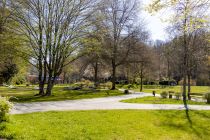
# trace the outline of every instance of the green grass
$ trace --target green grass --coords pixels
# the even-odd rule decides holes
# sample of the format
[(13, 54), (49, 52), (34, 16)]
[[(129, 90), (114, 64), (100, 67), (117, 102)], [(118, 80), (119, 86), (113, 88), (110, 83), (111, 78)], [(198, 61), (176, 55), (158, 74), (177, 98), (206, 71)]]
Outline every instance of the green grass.
[[(152, 93), (152, 91), (156, 91), (157, 94), (158, 92), (158, 94), (162, 92), (163, 91), (171, 91), (171, 90), (175, 92), (182, 92), (182, 86), (161, 86), (151, 85), (147, 86), (149, 85), (144, 85), (143, 88), (143, 92), (150, 93)], [(203, 94), (209, 92), (210, 92), (210, 86), (191, 86), (191, 92), (194, 93), (198, 93)], [(137, 85), (132, 88), (130, 88), (136, 91), (139, 91), (140, 90), (139, 85)], [(125, 86), (120, 87), (122, 88), (127, 88), (126, 84)]]
[(88, 89), (78, 90), (63, 90), (63, 87), (61, 86), (58, 86), (54, 87), (52, 96), (40, 97), (33, 96), (39, 92), (37, 90), (33, 90), (33, 87), (17, 87), (17, 89), (10, 89), (7, 87), (0, 87), (0, 96), (7, 96), (11, 97), (10, 100), (16, 102), (33, 102), (52, 101), (71, 100), (81, 99), (92, 98), (102, 97), (113, 96), (123, 95), (123, 93), (117, 90), (92, 90)]
[(6, 124), (2, 128), (0, 132), (0, 137), (4, 138), (22, 140), (68, 140), (86, 140), (90, 139), (97, 140), (154, 140), (209, 140), (210, 134), (210, 111), (190, 111), (188, 120), (186, 116), (185, 111), (154, 111), (132, 110), (117, 110), (113, 111), (87, 111), (55, 112), (35, 113), (31, 114), (15, 115), (11, 116), (11, 122)]
[[(171, 99), (167, 98), (165, 99), (158, 97), (150, 97), (152, 96), (148, 97), (138, 98), (133, 99), (123, 100), (121, 102), (130, 103), (134, 103), (149, 104), (183, 104), (183, 101), (181, 100)], [(187, 102), (188, 104), (195, 105), (209, 105), (204, 102), (188, 101)]]

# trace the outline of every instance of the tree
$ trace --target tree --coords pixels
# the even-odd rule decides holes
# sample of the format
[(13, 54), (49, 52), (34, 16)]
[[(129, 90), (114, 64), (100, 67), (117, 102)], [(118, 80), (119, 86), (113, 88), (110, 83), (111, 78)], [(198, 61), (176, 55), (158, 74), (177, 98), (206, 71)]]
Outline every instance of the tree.
[(11, 6), (14, 12), (12, 17), (20, 24), (20, 28), (16, 29), (16, 31), (25, 36), (28, 46), (29, 46), (27, 55), (31, 57), (30, 62), (36, 66), (39, 72), (39, 82), (40, 94), (44, 96), (44, 84), (47, 79), (47, 90), (45, 95), (50, 96), (53, 87), (56, 79), (62, 72), (63, 68), (68, 65), (82, 55), (84, 47), (80, 42), (80, 38), (85, 35), (85, 29), (89, 26), (86, 22), (87, 19), (95, 9), (91, 8), (97, 3), (92, 0), (52, 0), (18, 0), (16, 1), (11, 1)]
[(206, 21), (207, 14), (206, 12), (209, 7), (209, 1), (207, 0), (169, 0), (165, 1), (155, 0), (150, 5), (148, 10), (152, 12), (154, 11), (158, 11), (164, 8), (170, 8), (170, 10), (174, 12), (172, 18), (173, 19), (170, 19), (172, 26), (173, 27), (171, 31), (173, 31), (174, 35), (177, 36), (181, 37), (183, 50), (182, 53), (182, 66), (183, 86), (183, 99), (186, 103), (186, 98), (187, 88), (186, 90), (187, 84), (187, 76), (189, 72), (189, 60), (190, 60), (189, 56), (191, 55), (189, 49), (190, 51), (190, 44), (196, 31), (205, 28), (207, 19)]
[(18, 69), (17, 64), (20, 59), (19, 60), (19, 55), (17, 52), (17, 50), (19, 50), (21, 46), (21, 44), (22, 38), (16, 34), (17, 33), (10, 29), (13, 28), (18, 28), (18, 25), (10, 18), (12, 13), (8, 6), (7, 5), (8, 1), (6, 0), (4, 0), (0, 1), (0, 59), (0, 78), (3, 78), (3, 82), (9, 84), (12, 78), (18, 73)]
[(124, 45), (127, 40), (130, 36), (134, 34), (135, 30), (134, 26), (135, 24), (135, 18), (138, 5), (136, 0), (114, 0), (116, 1), (110, 0), (104, 0), (100, 6), (100, 11), (101, 15), (103, 18), (101, 22), (106, 31), (105, 38), (105, 43), (103, 53), (107, 60), (110, 60), (110, 62), (112, 70), (112, 88), (110, 89), (114, 90), (116, 87), (115, 88), (116, 80), (116, 71), (117, 67), (125, 63), (127, 57), (128, 57), (131, 47), (132, 46), (126, 46)]

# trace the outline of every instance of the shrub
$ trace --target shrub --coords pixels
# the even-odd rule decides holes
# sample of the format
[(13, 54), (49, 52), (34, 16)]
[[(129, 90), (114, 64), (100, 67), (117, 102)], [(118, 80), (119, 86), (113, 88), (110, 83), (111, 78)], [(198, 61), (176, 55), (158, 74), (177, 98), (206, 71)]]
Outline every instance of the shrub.
[(9, 111), (12, 107), (12, 103), (10, 102), (9, 102), (8, 98), (4, 97), (0, 97), (0, 123), (3, 122), (8, 121), (8, 115)]
[(204, 97), (207, 101), (207, 104), (210, 104), (210, 93), (206, 93), (204, 96)]
[(181, 97), (181, 93), (177, 92), (176, 94), (175, 92), (175, 97), (178, 101)]
[(168, 94), (168, 92), (164, 91), (160, 94), (162, 98), (167, 98)]

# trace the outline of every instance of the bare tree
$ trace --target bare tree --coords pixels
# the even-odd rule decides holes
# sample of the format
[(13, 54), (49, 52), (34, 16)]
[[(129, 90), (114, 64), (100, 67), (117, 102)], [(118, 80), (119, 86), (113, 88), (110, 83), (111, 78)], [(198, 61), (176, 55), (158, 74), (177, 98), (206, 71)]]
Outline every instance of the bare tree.
[(138, 5), (136, 0), (114, 0), (116, 1), (110, 0), (104, 0), (101, 5), (100, 10), (101, 15), (103, 18), (102, 23), (106, 30), (106, 35), (104, 51), (104, 55), (106, 55), (106, 59), (110, 60), (111, 65), (112, 69), (112, 87), (113, 91), (115, 89), (116, 75), (116, 71), (117, 67), (123, 64), (128, 56), (130, 51), (130, 46), (126, 46), (122, 44), (134, 33), (134, 29), (133, 26), (135, 21), (137, 6)]
[(182, 53), (182, 66), (183, 86), (183, 99), (186, 104), (187, 82), (187, 77), (189, 70), (189, 56), (191, 55), (189, 49), (190, 51), (190, 42), (192, 41), (193, 37), (192, 37), (198, 29), (199, 30), (206, 27), (206, 19), (209, 6), (209, 0), (181, 0), (171, 1), (173, 0), (160, 1), (154, 0), (150, 6), (149, 10), (153, 11), (157, 11), (163, 8), (170, 8), (173, 14), (171, 19), (170, 19), (172, 26), (173, 27), (171, 31), (173, 31), (174, 35), (177, 36), (181, 37), (183, 50)]
[(24, 1), (20, 0), (15, 1), (11, 1), (12, 8), (14, 9), (14, 19), (21, 25), (19, 29), (15, 29), (21, 34), (24, 35), (28, 42), (27, 42), (30, 47), (28, 50), (27, 55), (31, 56), (31, 63), (37, 67), (39, 71), (39, 80), (40, 94), (44, 95), (44, 89), (43, 91), (45, 81), (47, 80), (47, 88), (46, 95), (51, 95), (51, 92), (56, 79), (61, 73), (64, 67), (69, 64), (80, 56), (84, 51), (81, 51), (84, 49), (79, 40), (85, 33), (84, 32), (88, 26), (86, 19), (90, 16), (94, 6), (96, 2), (93, 0), (26, 0)]

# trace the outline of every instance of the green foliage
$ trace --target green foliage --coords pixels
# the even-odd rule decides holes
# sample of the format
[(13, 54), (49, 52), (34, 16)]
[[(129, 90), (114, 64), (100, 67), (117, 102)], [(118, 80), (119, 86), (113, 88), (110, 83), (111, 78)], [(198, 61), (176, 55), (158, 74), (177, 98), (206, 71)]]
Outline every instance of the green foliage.
[(25, 76), (21, 75), (15, 75), (12, 79), (11, 83), (13, 84), (20, 85), (25, 83), (26, 81)]
[(12, 77), (16, 76), (14, 75), (18, 73), (18, 70), (17, 65), (10, 61), (9, 61), (5, 62), (5, 63), (3, 67), (3, 69), (4, 70), (0, 71), (0, 73), (2, 76), (4, 80), (4, 82), (9, 83)]
[(6, 121), (8, 121), (8, 115), (9, 111), (12, 107), (12, 103), (7, 100), (9, 99), (5, 97), (1, 97), (0, 95), (0, 123)]
[(167, 98), (168, 96), (168, 92), (166, 91), (164, 91), (160, 94), (162, 98)]

